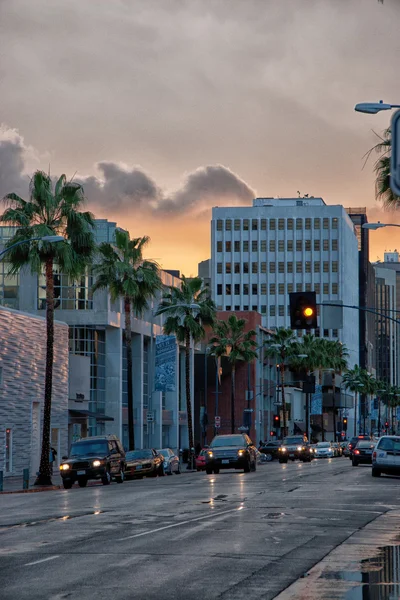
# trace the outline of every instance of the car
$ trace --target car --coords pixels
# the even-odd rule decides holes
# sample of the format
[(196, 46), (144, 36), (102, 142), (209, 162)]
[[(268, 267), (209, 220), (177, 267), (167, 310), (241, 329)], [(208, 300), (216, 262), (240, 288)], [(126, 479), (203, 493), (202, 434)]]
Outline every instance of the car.
[(195, 459), (195, 464), (197, 471), (201, 471), (205, 470), (206, 466), (206, 457), (207, 449), (202, 449), (198, 455)]
[(348, 442), (341, 442), (340, 445), (342, 449), (342, 456), (346, 456), (345, 457), (349, 456)]
[(400, 475), (400, 436), (382, 436), (375, 447), (372, 454), (372, 477), (379, 477), (382, 473), (387, 474)]
[(181, 473), (181, 469), (179, 457), (175, 454), (171, 448), (165, 448), (157, 450), (158, 454), (162, 455), (164, 460), (163, 461), (164, 473), (168, 475), (172, 475), (174, 473), (179, 474)]
[(337, 457), (341, 457), (342, 455), (342, 448), (340, 444), (336, 442), (332, 443), (332, 445), (334, 452), (334, 456)]
[(362, 440), (371, 441), (371, 437), (368, 435), (359, 435), (351, 438), (348, 444), (349, 456), (350, 460), (352, 460), (352, 453), (354, 449), (358, 442), (358, 441)]
[(361, 464), (372, 464), (372, 455), (375, 445), (373, 441), (368, 441), (360, 440), (355, 447), (353, 451), (352, 458), (352, 466), (355, 467)]
[(275, 459), (279, 458), (279, 449), (281, 445), (281, 441), (271, 441), (265, 442), (259, 447), (259, 452), (265, 456), (266, 461), (270, 462)]
[(314, 454), (316, 458), (332, 458), (334, 455), (334, 450), (332, 447), (331, 442), (327, 442), (326, 441), (322, 442), (318, 442), (316, 447), (315, 450)]
[(77, 480), (80, 487), (86, 487), (88, 480), (101, 480), (104, 485), (110, 485), (112, 478), (118, 483), (123, 483), (125, 476), (125, 452), (119, 439), (113, 435), (106, 436), (98, 436), (83, 438), (72, 443), (68, 456), (63, 456), (62, 461), (59, 467), (64, 489), (70, 489)]
[(314, 457), (314, 453), (310, 445), (304, 441), (304, 436), (289, 436), (284, 438), (281, 445), (278, 450), (278, 457), (281, 464), (287, 463), (289, 459), (293, 461), (297, 459), (306, 462), (310, 462)]
[(206, 472), (209, 476), (213, 472), (217, 475), (221, 469), (243, 469), (245, 473), (256, 470), (257, 459), (255, 446), (247, 434), (231, 434), (229, 435), (218, 435), (214, 437), (206, 454)]
[(126, 456), (125, 479), (141, 478), (140, 479), (146, 476), (155, 477), (164, 475), (164, 457), (154, 449), (140, 449), (140, 450), (127, 451)]

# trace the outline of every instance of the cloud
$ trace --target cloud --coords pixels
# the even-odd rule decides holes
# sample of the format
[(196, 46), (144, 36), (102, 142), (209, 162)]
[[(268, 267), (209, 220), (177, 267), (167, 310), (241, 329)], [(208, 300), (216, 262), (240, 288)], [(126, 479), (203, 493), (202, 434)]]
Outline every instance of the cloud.
[(2, 124), (0, 127), (0, 199), (7, 193), (14, 192), (22, 195), (27, 192), (29, 180), (24, 174), (25, 161), (24, 156), (28, 149), (25, 144), (23, 138), (16, 130), (8, 128)]

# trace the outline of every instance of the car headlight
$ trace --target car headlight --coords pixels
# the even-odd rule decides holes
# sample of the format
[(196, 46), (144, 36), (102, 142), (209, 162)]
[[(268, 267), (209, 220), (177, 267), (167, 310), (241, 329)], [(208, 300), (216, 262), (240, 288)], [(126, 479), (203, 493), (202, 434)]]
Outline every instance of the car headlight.
[(70, 465), (68, 464), (63, 464), (61, 465), (60, 466), (60, 470), (68, 470), (70, 469)]
[(208, 454), (209, 457), (213, 457), (213, 452), (211, 451), (209, 451)]
[(103, 461), (101, 461), (97, 459), (98, 460), (94, 460), (92, 464), (93, 467), (97, 467), (101, 466), (102, 462)]
[(310, 453), (313, 453), (313, 449), (311, 447), (309, 450)]
[(242, 450), (238, 450), (238, 454), (239, 456), (244, 454), (244, 450), (240, 449)]
[(278, 449), (281, 450), (279, 451), (286, 452), (286, 448), (284, 447)]
[(300, 447), (299, 445), (297, 448), (298, 451), (301, 451), (302, 449), (301, 445)]

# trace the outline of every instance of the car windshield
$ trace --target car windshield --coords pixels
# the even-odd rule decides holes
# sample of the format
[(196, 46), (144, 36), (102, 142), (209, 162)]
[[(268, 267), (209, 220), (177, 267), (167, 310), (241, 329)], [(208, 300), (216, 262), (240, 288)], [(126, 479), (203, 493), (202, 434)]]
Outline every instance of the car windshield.
[(382, 438), (379, 443), (378, 447), (380, 450), (393, 451), (395, 450), (398, 451), (400, 450), (400, 438)]
[(145, 459), (152, 458), (153, 454), (151, 450), (134, 450), (136, 451), (131, 451), (127, 452), (126, 457), (126, 461), (132, 460)]
[(104, 456), (108, 454), (108, 445), (107, 441), (88, 441), (86, 442), (81, 442), (73, 443), (71, 446), (70, 457), (88, 456), (95, 456), (99, 455)]
[(199, 456), (205, 456), (207, 452), (208, 451), (204, 449), (200, 452)]
[(162, 449), (157, 451), (162, 455), (167, 458), (170, 456), (170, 453), (168, 449)]
[(320, 448), (328, 448), (330, 447), (330, 443), (328, 442), (321, 442), (317, 444), (317, 447)]
[(357, 448), (370, 448), (374, 446), (374, 444), (369, 441), (362, 441), (357, 444)]
[(242, 436), (240, 435), (234, 435), (230, 436), (220, 436), (215, 438), (212, 442), (210, 447), (216, 448), (214, 447), (233, 446), (243, 446), (244, 444), (244, 440)]
[(303, 444), (303, 437), (301, 436), (296, 436), (292, 437), (288, 437), (284, 438), (283, 443), (284, 444)]

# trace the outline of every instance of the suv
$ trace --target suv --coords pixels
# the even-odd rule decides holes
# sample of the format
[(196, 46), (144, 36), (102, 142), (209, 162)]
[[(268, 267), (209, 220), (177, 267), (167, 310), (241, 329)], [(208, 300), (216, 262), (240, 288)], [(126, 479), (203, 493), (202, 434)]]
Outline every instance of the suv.
[(379, 477), (382, 473), (389, 474), (400, 475), (400, 436), (382, 436), (379, 440), (372, 454), (372, 477)]
[(256, 472), (256, 465), (257, 459), (256, 448), (247, 434), (232, 434), (230, 435), (219, 435), (214, 437), (206, 453), (206, 462), (205, 466), (207, 474), (218, 474), (220, 469), (243, 469), (246, 474), (252, 470)]
[(314, 453), (308, 442), (305, 442), (303, 436), (291, 436), (284, 438), (282, 444), (279, 449), (279, 463), (287, 463), (289, 459), (294, 460), (298, 459), (304, 462), (310, 462), (314, 457)]
[(259, 447), (259, 451), (260, 453), (265, 455), (265, 460), (269, 462), (273, 460), (274, 459), (279, 457), (279, 449), (281, 445), (281, 441), (270, 441), (264, 443)]
[(125, 452), (119, 439), (113, 435), (84, 438), (72, 443), (70, 449), (69, 456), (63, 456), (60, 471), (64, 488), (69, 490), (77, 480), (80, 487), (86, 487), (88, 480), (96, 480), (100, 479), (104, 485), (109, 485), (113, 478), (119, 483), (123, 483), (124, 479), (125, 461)]
[(371, 437), (368, 435), (359, 435), (351, 438), (348, 444), (349, 456), (350, 460), (352, 460), (352, 457), (354, 449), (359, 441), (371, 441)]

